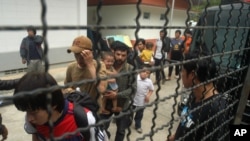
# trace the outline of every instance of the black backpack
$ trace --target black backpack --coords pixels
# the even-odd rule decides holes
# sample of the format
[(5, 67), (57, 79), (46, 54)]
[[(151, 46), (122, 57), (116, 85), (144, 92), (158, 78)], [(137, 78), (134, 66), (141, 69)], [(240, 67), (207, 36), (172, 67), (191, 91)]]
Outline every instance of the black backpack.
[[(73, 111), (76, 123), (79, 128), (84, 128), (88, 126), (89, 125), (88, 122), (87, 115), (83, 108), (86, 108), (92, 111), (94, 118), (95, 116), (96, 122), (97, 123), (99, 119), (99, 118), (97, 114), (99, 107), (97, 103), (91, 99), (90, 95), (86, 93), (76, 91), (71, 93), (66, 96), (67, 100), (73, 103), (74, 104), (74, 108)], [(98, 137), (97, 140), (98, 141), (103, 141), (104, 139), (104, 134), (102, 128), (103, 127), (95, 127), (95, 132), (96, 132)], [(80, 133), (84, 136), (84, 140), (86, 141), (89, 141), (90, 139), (90, 132), (89, 130), (87, 131), (83, 131)]]

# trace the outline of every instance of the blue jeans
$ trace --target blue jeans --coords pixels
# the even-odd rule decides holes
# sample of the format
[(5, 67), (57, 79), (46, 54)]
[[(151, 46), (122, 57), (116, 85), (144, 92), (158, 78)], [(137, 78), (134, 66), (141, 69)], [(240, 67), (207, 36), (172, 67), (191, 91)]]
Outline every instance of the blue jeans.
[(138, 110), (135, 114), (134, 120), (135, 122), (135, 127), (136, 129), (141, 128), (141, 122), (143, 117), (144, 109), (140, 109), (142, 110)]
[[(115, 141), (123, 141), (125, 136), (125, 130), (127, 127), (128, 129), (130, 125), (132, 120), (132, 116), (130, 115), (126, 115), (124, 116), (119, 118), (115, 120), (116, 122), (117, 129), (115, 139)], [(101, 114), (100, 117), (101, 120), (105, 119), (109, 119), (112, 115), (113, 114), (107, 115)], [(110, 133), (108, 131), (109, 125), (110, 127), (110, 122), (109, 122), (104, 125), (104, 129), (105, 129), (109, 137), (110, 137)], [(117, 113), (116, 115), (118, 115)]]

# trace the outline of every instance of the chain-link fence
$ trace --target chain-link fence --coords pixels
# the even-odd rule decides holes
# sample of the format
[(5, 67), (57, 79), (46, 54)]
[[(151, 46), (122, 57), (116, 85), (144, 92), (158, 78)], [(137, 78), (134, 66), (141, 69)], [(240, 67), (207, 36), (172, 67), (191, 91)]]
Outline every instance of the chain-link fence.
[[(187, 18), (185, 21), (185, 26), (169, 26), (170, 0), (166, 0), (165, 23), (161, 26), (154, 26), (140, 25), (140, 19), (142, 12), (140, 8), (142, 1), (138, 0), (134, 6), (138, 14), (130, 15), (135, 17), (135, 25), (129, 25), (121, 26), (114, 23), (111, 25), (102, 25), (102, 5), (104, 1), (100, 0), (96, 8), (97, 20), (96, 25), (78, 26), (51, 26), (47, 24), (46, 17), (46, 10), (50, 8), (46, 6), (46, 0), (41, 0), (42, 13), (41, 11), (42, 26), (37, 28), (42, 29), (44, 40), (44, 52), (45, 56), (43, 59), (45, 66), (45, 71), (49, 71), (49, 64), (47, 56), (49, 49), (47, 35), (49, 30), (93, 29), (101, 35), (97, 37), (96, 47), (95, 53), (99, 56), (102, 50), (101, 42), (102, 36), (102, 30), (110, 30), (119, 29), (126, 30), (130, 29), (134, 31), (136, 41), (132, 49), (137, 50), (136, 45), (139, 39), (138, 32), (142, 29), (157, 29), (165, 31), (181, 29), (185, 31), (192, 31), (192, 41), (190, 44), (190, 50), (191, 56), (182, 53), (180, 60), (172, 59), (173, 55), (167, 59), (163, 58), (159, 59), (160, 65), (148, 68), (154, 75), (156, 70), (168, 70), (169, 67), (180, 67), (180, 71), (176, 80), (173, 85), (169, 84), (161, 85), (161, 80), (156, 80), (154, 95), (152, 100), (145, 105), (138, 108), (134, 108), (132, 95), (136, 94), (136, 89), (130, 85), (131, 89), (131, 97), (126, 97), (130, 103), (127, 109), (108, 118), (101, 119), (95, 124), (80, 130), (87, 130), (96, 125), (101, 127), (115, 119), (117, 123), (121, 117), (129, 116), (130, 121), (134, 120), (133, 114), (143, 109), (147, 118), (147, 124), (143, 134), (133, 135), (134, 129), (134, 123), (128, 122), (127, 125), (124, 140), (155, 140), (159, 139), (164, 140), (169, 139), (177, 132), (176, 139), (180, 140), (184, 140), (188, 139), (195, 140), (200, 136), (199, 140), (209, 140), (213, 139), (222, 140), (228, 140), (229, 134), (229, 124), (250, 124), (247, 120), (242, 121), (244, 118), (245, 107), (249, 102), (250, 84), (249, 80), (250, 76), (249, 60), (250, 38), (249, 26), (250, 4), (242, 2), (229, 2), (225, 5), (223, 2), (216, 6), (211, 6), (210, 1), (202, 1), (204, 7), (197, 21), (197, 25), (192, 27), (189, 23), (191, 13), (194, 2), (191, 0), (188, 1)], [(28, 97), (37, 93), (48, 93), (57, 89), (63, 89), (75, 86), (83, 85), (87, 83), (94, 82), (100, 83), (108, 78), (113, 78), (133, 77), (131, 84), (137, 82), (136, 75), (146, 70), (138, 68), (136, 60), (137, 52), (132, 53), (133, 67), (130, 72), (120, 73), (111, 77), (98, 77), (94, 79), (82, 80), (78, 82), (69, 83), (62, 86), (53, 86), (49, 88), (20, 93), (20, 95)], [(19, 26), (1, 26), (0, 31), (12, 31), (22, 30), (27, 27)], [(55, 137), (52, 133), (48, 138), (51, 140), (57, 140), (69, 135), (77, 134), (77, 131), (66, 133), (61, 137)], [(3, 96), (1, 100), (12, 101), (15, 96)], [(115, 129), (109, 132), (113, 140), (119, 129)], [(101, 63), (97, 60), (97, 68), (96, 72), (100, 71)], [(184, 49), (187, 42), (187, 36), (186, 34), (183, 43)], [(53, 125), (50, 123), (50, 131), (53, 131)], [(214, 62), (216, 71), (212, 70)], [(52, 101), (48, 96), (47, 101)], [(164, 46), (167, 42), (162, 42)], [(161, 53), (165, 53), (162, 48)], [(98, 97), (102, 96), (99, 92)], [(50, 108), (47, 112), (51, 113)], [(187, 69), (191, 69), (190, 73)], [(193, 77), (189, 76), (193, 73)]]

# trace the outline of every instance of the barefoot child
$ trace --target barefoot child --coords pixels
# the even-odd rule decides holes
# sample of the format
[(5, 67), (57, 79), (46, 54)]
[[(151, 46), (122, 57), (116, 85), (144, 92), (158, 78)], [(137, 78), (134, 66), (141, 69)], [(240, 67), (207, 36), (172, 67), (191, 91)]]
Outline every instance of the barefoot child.
[[(105, 64), (107, 72), (107, 76), (109, 76), (116, 75), (117, 73), (113, 67), (114, 62), (115, 60), (114, 61), (114, 56), (113, 52), (102, 52), (101, 57), (102, 62)], [(115, 78), (111, 78), (106, 81), (108, 81), (107, 90), (108, 91), (118, 91), (118, 86), (116, 82), (116, 79)], [(101, 109), (101, 113), (104, 114), (110, 114), (110, 111), (109, 111), (105, 109), (106, 105), (106, 102), (107, 100), (104, 96), (102, 99)], [(117, 107), (117, 99), (112, 99), (112, 103), (113, 107), (112, 108), (112, 112), (120, 112), (121, 110), (121, 108), (119, 107)]]

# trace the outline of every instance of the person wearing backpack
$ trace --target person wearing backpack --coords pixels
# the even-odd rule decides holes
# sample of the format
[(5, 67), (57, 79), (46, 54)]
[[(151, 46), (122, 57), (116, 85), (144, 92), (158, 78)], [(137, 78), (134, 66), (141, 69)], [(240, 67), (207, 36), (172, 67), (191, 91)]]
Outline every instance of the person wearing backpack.
[[(60, 88), (55, 88), (48, 92), (40, 90), (30, 94), (22, 96), (22, 92), (28, 92), (43, 88), (48, 90), (50, 88), (57, 85), (56, 81), (49, 73), (45, 72), (29, 72), (22, 77), (15, 88), (13, 101), (16, 108), (21, 111), (26, 112), (24, 129), (28, 134), (32, 134), (32, 141), (45, 141), (49, 139), (58, 139), (61, 141), (105, 141), (105, 133), (99, 132), (98, 127), (92, 127), (85, 131), (75, 131), (79, 128), (83, 128), (96, 123), (97, 119), (93, 110), (86, 105), (95, 105), (89, 95), (84, 93), (76, 92), (69, 94), (69, 98), (65, 98)], [(65, 134), (67, 133), (72, 133), (69, 135)], [(83, 104), (80, 103), (85, 103), (85, 107)]]

